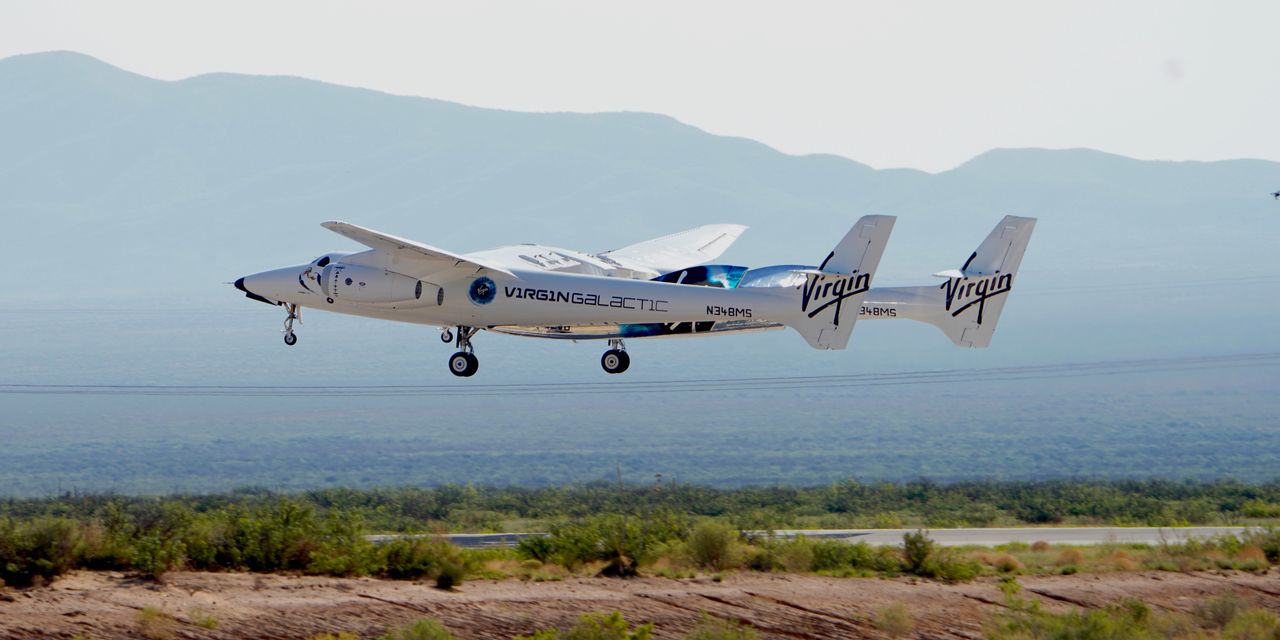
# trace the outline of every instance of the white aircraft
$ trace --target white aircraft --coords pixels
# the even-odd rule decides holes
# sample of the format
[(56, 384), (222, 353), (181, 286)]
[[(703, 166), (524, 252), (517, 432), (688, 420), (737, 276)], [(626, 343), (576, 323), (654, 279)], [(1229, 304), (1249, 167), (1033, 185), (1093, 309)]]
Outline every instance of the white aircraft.
[(233, 285), (251, 298), (287, 309), (283, 332), (286, 345), (298, 342), (292, 326), (304, 307), (390, 320), (439, 326), (444, 343), (457, 342), (448, 367), (455, 376), (471, 376), (479, 369), (471, 340), (480, 329), (530, 337), (609, 341), (600, 363), (607, 373), (622, 373), (630, 365), (623, 339), (710, 335), (791, 327), (816, 349), (845, 349), (857, 319), (913, 319), (937, 326), (958, 346), (988, 346), (1035, 223), (1033, 218), (1006, 216), (961, 267), (933, 274), (945, 279), (939, 284), (913, 287), (871, 288), (872, 281), (896, 218), (876, 215), (862, 217), (818, 266), (780, 265), (757, 268), (704, 264), (718, 258), (747, 227), (728, 224), (707, 225), (611, 251), (593, 254), (537, 245), (516, 245), (462, 255), (343, 222), (325, 222), (322, 226), (370, 248), (359, 253), (328, 253), (308, 263), (240, 277)]

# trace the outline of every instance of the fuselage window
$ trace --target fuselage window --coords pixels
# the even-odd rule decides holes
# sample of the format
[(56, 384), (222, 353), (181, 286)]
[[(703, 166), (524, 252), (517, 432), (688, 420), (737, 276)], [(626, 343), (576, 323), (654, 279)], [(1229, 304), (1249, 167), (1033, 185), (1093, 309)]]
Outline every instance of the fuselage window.
[(326, 266), (331, 262), (329, 256), (323, 256), (316, 262), (316, 266), (322, 268)]

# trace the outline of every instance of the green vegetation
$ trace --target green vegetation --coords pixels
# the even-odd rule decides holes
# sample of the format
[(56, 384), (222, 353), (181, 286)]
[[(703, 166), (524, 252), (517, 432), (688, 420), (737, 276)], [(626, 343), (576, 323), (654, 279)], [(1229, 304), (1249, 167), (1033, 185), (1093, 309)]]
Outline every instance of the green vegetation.
[(517, 636), (514, 640), (650, 640), (654, 624), (650, 623), (641, 625), (633, 630), (620, 613), (616, 611), (608, 614), (584, 614), (576, 625), (566, 630), (552, 629), (542, 630), (530, 636)]
[[(900, 483), (867, 483), (851, 480), (822, 486), (725, 489), (685, 484), (654, 486), (601, 483), (544, 488), (460, 486), (314, 490), (283, 495), (319, 513), (339, 512), (357, 515), (368, 528), (386, 532), (542, 530), (555, 522), (597, 514), (668, 514), (725, 519), (739, 529), (804, 528), (942, 528), (964, 526), (1014, 526), (1024, 524), (1086, 524), (1164, 526), (1207, 524), (1280, 524), (1280, 480), (1257, 485), (1232, 481), (1204, 482), (1148, 480), (1106, 481), (974, 482), (942, 484), (925, 480)], [(223, 493), (156, 497), (69, 493), (47, 498), (0, 498), (0, 517), (32, 518), (40, 515), (81, 519), (102, 516), (113, 506), (128, 514), (151, 511), (149, 518), (163, 518), (165, 505), (179, 505), (199, 513), (227, 507), (250, 510), (275, 503), (282, 495), (259, 487)]]
[(752, 628), (735, 621), (712, 617), (703, 613), (703, 618), (693, 631), (684, 637), (684, 640), (758, 640), (759, 634)]
[(390, 629), (377, 640), (454, 640), (455, 636), (450, 632), (439, 621), (428, 619), (422, 619), (410, 624)]
[[(1144, 569), (1175, 571), (1226, 569), (1261, 571), (1280, 561), (1280, 530), (1258, 527), (1245, 534), (1154, 545), (1104, 545), (1082, 548), (1013, 544), (991, 549), (947, 549), (934, 544), (923, 529), (906, 534), (900, 548), (876, 547), (841, 540), (773, 537), (771, 529), (829, 516), (856, 519), (911, 521), (935, 509), (956, 514), (962, 505), (1004, 513), (1048, 513), (1109, 513), (1125, 504), (1148, 506), (1152, 513), (1175, 513), (1203, 503), (1210, 519), (1241, 521), (1240, 510), (1262, 513), (1277, 501), (1276, 488), (1224, 483), (1077, 483), (938, 485), (863, 485), (848, 483), (821, 488), (717, 490), (686, 486), (651, 489), (589, 486), (549, 490), (457, 488), (311, 492), (289, 496), (251, 490), (204, 496), (124, 497), (71, 494), (49, 499), (10, 500), (0, 503), (0, 580), (12, 587), (38, 586), (73, 568), (124, 570), (160, 581), (172, 569), (273, 572), (433, 581), (438, 588), (453, 589), (469, 577), (557, 580), (573, 574), (627, 577), (643, 572), (677, 579), (736, 570), (813, 572), (836, 576), (911, 575), (948, 582), (968, 581), (979, 575), (1057, 574)], [(429, 533), (496, 520), (532, 530), (546, 526), (547, 536), (526, 539), (513, 549), (463, 550)], [(416, 533), (374, 545), (365, 536), (381, 528)], [(1094, 498), (1110, 507), (1089, 506)]]
[(1192, 615), (1155, 610), (1139, 600), (1127, 599), (1100, 609), (1074, 610), (1063, 613), (1044, 612), (1037, 600), (1021, 598), (1017, 580), (1009, 579), (1002, 584), (1007, 609), (996, 617), (988, 627), (986, 637), (992, 640), (1051, 640), (1071, 638), (1109, 640), (1189, 640), (1207, 638), (1220, 638), (1230, 640), (1280, 640), (1280, 622), (1274, 613), (1248, 604), (1237, 596), (1228, 594), (1201, 603)]

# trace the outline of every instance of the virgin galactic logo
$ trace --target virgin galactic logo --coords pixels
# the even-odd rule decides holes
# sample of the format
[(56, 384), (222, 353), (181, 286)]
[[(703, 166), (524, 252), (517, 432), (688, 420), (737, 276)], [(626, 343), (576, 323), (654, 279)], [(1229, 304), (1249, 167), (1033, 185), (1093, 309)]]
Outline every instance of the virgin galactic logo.
[(473, 281), (469, 288), (469, 298), (474, 304), (481, 305), (485, 305), (493, 301), (496, 295), (497, 290), (494, 282), (489, 277), (480, 277)]

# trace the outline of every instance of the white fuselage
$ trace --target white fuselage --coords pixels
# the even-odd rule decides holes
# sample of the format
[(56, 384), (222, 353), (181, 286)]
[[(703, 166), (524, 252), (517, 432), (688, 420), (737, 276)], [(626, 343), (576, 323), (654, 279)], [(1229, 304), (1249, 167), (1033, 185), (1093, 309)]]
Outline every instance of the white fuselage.
[[(428, 325), (489, 327), (510, 325), (537, 326), (749, 320), (782, 322), (800, 312), (793, 289), (761, 288), (725, 289), (610, 276), (546, 270), (532, 264), (526, 269), (507, 261), (508, 272), (459, 273), (456, 269), (417, 279), (425, 285), (414, 295), (405, 292), (380, 301), (352, 295), (347, 291), (376, 288), (374, 280), (407, 278), (394, 272), (394, 265), (378, 264), (376, 251), (336, 257), (325, 269), (317, 268), (315, 262), (246, 276), (243, 284), (248, 291), (273, 301), (347, 314)], [(567, 265), (574, 270), (605, 271), (595, 265)], [(353, 268), (362, 270), (355, 278), (346, 277)], [(486, 253), (492, 262), (499, 250)]]

